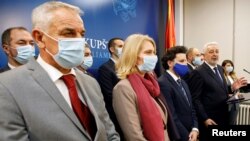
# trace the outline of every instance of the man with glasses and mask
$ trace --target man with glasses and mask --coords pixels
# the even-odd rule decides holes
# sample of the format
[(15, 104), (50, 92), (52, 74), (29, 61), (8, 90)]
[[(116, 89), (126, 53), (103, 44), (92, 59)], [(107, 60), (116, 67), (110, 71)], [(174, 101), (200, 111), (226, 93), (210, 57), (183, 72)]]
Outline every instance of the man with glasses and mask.
[(100, 88), (95, 79), (73, 68), (82, 64), (84, 57), (84, 38), (85, 30), (83, 22), (80, 16), (81, 11), (78, 7), (65, 3), (57, 1), (50, 1), (36, 7), (32, 13), (32, 20), (33, 26), (32, 35), (39, 48), (40, 54), (35, 62), (33, 58), (23, 67), (19, 67), (13, 70), (7, 72), (0, 75), (0, 141), (7, 141), (15, 140), (22, 141), (57, 141), (90, 141), (94, 140), (99, 141), (103, 141), (120, 140), (119, 135), (115, 130), (115, 128), (107, 113)]
[(8, 61), (7, 65), (0, 69), (0, 72), (3, 72), (8, 70), (13, 69), (26, 63), (27, 63), (30, 58), (35, 55), (34, 41), (31, 35), (27, 30), (26, 28), (22, 27), (12, 27), (5, 30), (2, 35), (2, 46), (4, 51), (7, 56)]

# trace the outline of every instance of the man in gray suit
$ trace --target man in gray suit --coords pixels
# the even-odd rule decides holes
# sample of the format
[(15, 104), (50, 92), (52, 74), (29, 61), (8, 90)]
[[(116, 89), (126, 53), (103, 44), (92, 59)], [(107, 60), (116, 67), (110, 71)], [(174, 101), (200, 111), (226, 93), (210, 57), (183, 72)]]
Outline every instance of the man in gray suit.
[[(106, 110), (101, 91), (99, 86), (95, 79), (72, 68), (81, 64), (83, 60), (83, 49), (85, 29), (80, 15), (81, 11), (78, 7), (57, 1), (49, 1), (37, 7), (33, 10), (32, 17), (33, 28), (32, 33), (33, 37), (39, 48), (40, 54), (37, 59), (37, 61), (32, 58), (28, 63), (13, 70), (8, 71), (0, 75), (0, 140), (3, 141), (92, 141), (90, 140), (101, 141), (120, 140), (119, 134), (115, 130), (114, 126), (110, 119)], [(61, 78), (65, 76), (71, 76), (73, 79), (72, 83), (76, 83), (75, 91), (78, 102), (86, 106), (92, 117), (92, 122), (88, 122), (89, 126), (85, 126), (82, 121), (77, 112), (82, 109), (75, 110), (75, 102), (72, 102), (71, 92), (71, 88), (68, 88), (68, 84)], [(90, 133), (91, 127), (94, 132)]]

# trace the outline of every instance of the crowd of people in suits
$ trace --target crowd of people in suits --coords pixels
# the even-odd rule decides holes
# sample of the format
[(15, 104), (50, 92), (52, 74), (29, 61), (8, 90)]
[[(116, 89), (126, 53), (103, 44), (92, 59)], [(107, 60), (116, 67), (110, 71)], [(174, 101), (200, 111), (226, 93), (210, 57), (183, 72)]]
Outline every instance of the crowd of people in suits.
[[(108, 140), (147, 141), (204, 141), (208, 140), (208, 126), (213, 125), (227, 126), (235, 123), (238, 104), (228, 105), (227, 101), (231, 94), (236, 93), (248, 83), (244, 77), (237, 77), (234, 71), (234, 65), (232, 61), (228, 60), (223, 61), (222, 65), (219, 65), (219, 44), (215, 42), (209, 42), (205, 44), (202, 53), (196, 48), (187, 48), (183, 46), (175, 46), (168, 49), (160, 60), (156, 54), (156, 43), (150, 36), (141, 34), (133, 34), (124, 39), (116, 37), (109, 40), (108, 47), (111, 58), (98, 68), (98, 77), (94, 78), (87, 70), (91, 67), (94, 61), (91, 52), (91, 47), (84, 42), (85, 27), (80, 16), (82, 12), (77, 6), (58, 1), (50, 1), (37, 6), (32, 13), (32, 34), (23, 27), (13, 27), (4, 31), (2, 35), (2, 47), (8, 58), (8, 64), (1, 70), (0, 79), (0, 140), (17, 141), (57, 140), (64, 141), (83, 141), (88, 140), (103, 141)], [(161, 76), (157, 76), (154, 72), (157, 61), (161, 61), (164, 71)], [(39, 56), (35, 58), (35, 42), (39, 50)]]

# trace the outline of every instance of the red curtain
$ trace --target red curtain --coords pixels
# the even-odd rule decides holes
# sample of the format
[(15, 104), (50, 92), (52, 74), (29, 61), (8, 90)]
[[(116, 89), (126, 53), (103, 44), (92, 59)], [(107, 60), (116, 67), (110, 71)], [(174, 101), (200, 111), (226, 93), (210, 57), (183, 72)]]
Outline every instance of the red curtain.
[(166, 15), (167, 15), (166, 24), (165, 39), (165, 48), (167, 49), (176, 45), (175, 29), (174, 11), (174, 0), (167, 0), (168, 2), (168, 11)]

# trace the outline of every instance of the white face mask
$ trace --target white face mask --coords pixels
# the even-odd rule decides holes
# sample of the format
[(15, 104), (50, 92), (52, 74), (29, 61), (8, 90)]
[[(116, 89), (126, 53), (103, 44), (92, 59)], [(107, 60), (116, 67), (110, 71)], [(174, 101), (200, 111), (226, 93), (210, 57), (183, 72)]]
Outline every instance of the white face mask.
[(84, 57), (84, 49), (85, 39), (83, 38), (60, 38), (57, 40), (46, 33), (43, 33), (50, 38), (58, 42), (58, 53), (54, 55), (47, 51), (54, 59), (60, 66), (66, 69), (70, 69), (79, 65), (82, 64)]
[(226, 67), (227, 74), (228, 73), (229, 73), (233, 71), (233, 67), (231, 66), (230, 66)]
[(84, 57), (84, 61), (81, 65), (81, 67), (85, 69), (86, 70), (92, 66), (93, 64), (93, 57), (91, 56), (87, 56), (89, 57)]
[(115, 47), (115, 52), (119, 59), (121, 57), (122, 53), (122, 48)]
[(34, 50), (32, 46), (30, 45), (24, 45), (26, 46), (21, 46), (14, 48), (10, 47), (13, 49), (16, 49), (17, 51), (17, 56), (13, 58), (15, 59), (15, 60), (21, 64), (23, 64), (27, 63), (30, 58), (32, 57)]
[(201, 59), (201, 57), (195, 56), (194, 60), (192, 61), (193, 65), (198, 66), (199, 66), (203, 63)]
[(140, 65), (138, 65), (138, 69), (142, 72), (150, 72), (154, 70), (157, 62), (158, 61), (158, 57), (155, 55), (151, 56), (144, 56), (143, 59), (144, 63)]

